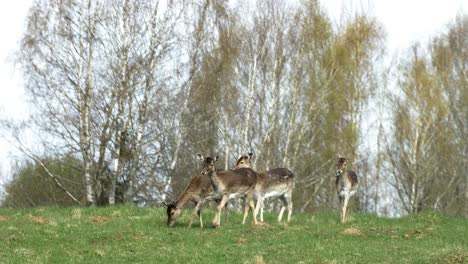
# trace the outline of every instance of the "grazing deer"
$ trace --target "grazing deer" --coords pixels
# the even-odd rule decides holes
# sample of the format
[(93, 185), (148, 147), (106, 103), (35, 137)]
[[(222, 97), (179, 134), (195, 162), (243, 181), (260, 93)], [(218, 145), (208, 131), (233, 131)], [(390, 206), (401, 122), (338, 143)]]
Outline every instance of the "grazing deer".
[[(177, 219), (181, 215), (183, 207), (190, 201), (195, 203), (195, 207), (192, 213), (190, 222), (188, 227), (191, 227), (196, 214), (198, 214), (200, 223), (200, 227), (203, 228), (203, 224), (201, 212), (201, 207), (205, 201), (215, 200), (219, 204), (221, 196), (217, 195), (214, 191), (209, 178), (203, 175), (198, 175), (192, 177), (189, 183), (185, 189), (179, 197), (174, 202), (167, 204), (163, 203), (167, 206), (167, 225), (171, 227), (174, 225)], [(227, 206), (225, 207), (226, 213), (226, 222), (229, 214)]]
[[(260, 211), (260, 221), (263, 222), (263, 211), (265, 198), (280, 198), (283, 205), (278, 216), (278, 222), (281, 222), (284, 211), (287, 206), (288, 212), (287, 220), (289, 223), (292, 212), (292, 190), (295, 184), (295, 176), (291, 171), (285, 168), (278, 168), (257, 174), (256, 196), (257, 200), (256, 208), (257, 212)], [(236, 168), (250, 168), (253, 154), (252, 152), (247, 155), (243, 155), (236, 161)]]
[(257, 173), (249, 168), (245, 168), (223, 171), (216, 171), (215, 163), (218, 159), (218, 155), (214, 158), (208, 157), (204, 158), (201, 154), (197, 154), (202, 163), (202, 169), (201, 174), (209, 177), (212, 185), (215, 192), (222, 197), (220, 202), (217, 208), (217, 212), (213, 220), (213, 224), (216, 228), (220, 226), (220, 217), (222, 208), (223, 208), (228, 200), (238, 198), (245, 197), (244, 204), (244, 214), (242, 224), (245, 224), (245, 221), (248, 214), (249, 206), (253, 213), (254, 223), (257, 225), (256, 212), (253, 198), (257, 181)]
[(355, 172), (351, 170), (347, 170), (346, 168), (348, 161), (347, 159), (342, 157), (338, 157), (338, 160), (336, 164), (337, 168), (336, 183), (336, 189), (340, 204), (340, 214), (341, 222), (343, 223), (347, 221), (347, 209), (349, 198), (355, 194), (359, 185), (358, 178)]

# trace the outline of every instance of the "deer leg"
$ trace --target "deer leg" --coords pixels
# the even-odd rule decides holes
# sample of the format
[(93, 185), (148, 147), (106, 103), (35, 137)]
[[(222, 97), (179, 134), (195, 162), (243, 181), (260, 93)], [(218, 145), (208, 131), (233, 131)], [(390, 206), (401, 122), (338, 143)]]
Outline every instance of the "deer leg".
[(228, 223), (229, 223), (229, 211), (228, 204), (227, 202), (224, 208), (225, 208), (225, 222)]
[(199, 214), (200, 205), (199, 201), (197, 204), (196, 202), (196, 205), (191, 215), (191, 217), (188, 227), (190, 228), (192, 224), (195, 217), (196, 214), (197, 216), (197, 212)]
[(263, 222), (264, 222), (263, 214), (264, 212), (264, 205), (262, 202), (262, 206), (259, 208), (260, 212), (260, 221)]
[(343, 197), (339, 197), (341, 196), (337, 197), (339, 198), (339, 208), (340, 218), (340, 222), (343, 222), (343, 209), (342, 211), (343, 205)]
[(202, 227), (203, 229), (203, 223), (201, 211), (201, 207), (198, 212), (199, 220), (201, 229)]
[(222, 208), (219, 212), (218, 220), (219, 226), (220, 224), (220, 223), (222, 215)]
[(203, 205), (203, 201), (202, 200), (199, 210), (198, 208), (198, 213), (200, 225), (201, 228), (203, 228), (203, 223), (201, 211), (201, 206)]
[(347, 218), (347, 204), (348, 206), (349, 197), (347, 196), (345, 196), (342, 209), (343, 213), (342, 212), (343, 217), (342, 215), (342, 221), (343, 223), (346, 222)]
[[(220, 205), (222, 198), (221, 199), (217, 199), (214, 201), (216, 201), (218, 205)], [(219, 214), (218, 220), (219, 219), (218, 221), (220, 221), (222, 213), (222, 210)], [(216, 215), (217, 217), (217, 212)]]
[[(257, 219), (257, 208), (255, 208), (255, 202), (254, 204), (253, 194), (248, 194), (247, 197), (252, 213), (253, 213), (254, 223), (256, 225), (258, 224)], [(263, 203), (263, 199), (265, 198), (261, 197), (262, 201), (262, 205)]]
[(243, 217), (242, 224), (245, 224), (246, 219), (248, 215), (249, 207), (247, 197), (244, 197), (242, 198), (243, 202), (244, 212)]
[(263, 222), (263, 212), (264, 196), (259, 194), (257, 197), (257, 202), (255, 208), (255, 210), (253, 212), (254, 216), (257, 216), (259, 211), (260, 211), (260, 221)]
[(285, 195), (283, 195), (279, 197), (282, 205), (280, 211), (278, 215), (278, 222), (281, 222), (282, 220), (283, 214), (285, 210), (288, 203), (287, 202), (287, 197), (286, 199)]
[(278, 215), (278, 219), (277, 217), (278, 222), (281, 222), (282, 220), (282, 218), (285, 208), (286, 207), (282, 206)]
[(217, 212), (213, 220), (213, 226), (218, 227), (220, 226), (220, 220), (221, 212), (225, 205), (228, 200), (228, 197), (225, 195), (223, 195), (222, 199), (217, 208)]
[(288, 208), (288, 215), (287, 222), (289, 222), (292, 214), (293, 205), (292, 196), (292, 190), (288, 192), (287, 195), (286, 199)]

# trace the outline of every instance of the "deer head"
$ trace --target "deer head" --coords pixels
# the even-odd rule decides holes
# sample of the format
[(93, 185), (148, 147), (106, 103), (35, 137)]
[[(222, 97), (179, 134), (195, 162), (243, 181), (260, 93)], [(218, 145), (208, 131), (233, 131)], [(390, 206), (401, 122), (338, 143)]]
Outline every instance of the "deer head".
[(337, 173), (340, 174), (342, 174), (346, 168), (348, 160), (349, 159), (347, 159), (343, 157), (338, 157), (336, 165), (337, 169)]
[(202, 169), (201, 174), (204, 175), (208, 174), (211, 172), (215, 171), (215, 163), (218, 159), (218, 156), (213, 157), (215, 158), (208, 157), (204, 158), (204, 156), (200, 154), (197, 154), (198, 158), (202, 163)]
[(236, 168), (251, 168), (251, 162), (253, 157), (253, 153), (248, 153), (246, 156), (245, 154), (240, 157), (239, 158), (236, 163)]
[(172, 202), (168, 204), (164, 203), (167, 207), (167, 215), (168, 219), (167, 221), (167, 225), (171, 227), (175, 224), (177, 218), (181, 215), (182, 211), (182, 209), (176, 207), (176, 202)]

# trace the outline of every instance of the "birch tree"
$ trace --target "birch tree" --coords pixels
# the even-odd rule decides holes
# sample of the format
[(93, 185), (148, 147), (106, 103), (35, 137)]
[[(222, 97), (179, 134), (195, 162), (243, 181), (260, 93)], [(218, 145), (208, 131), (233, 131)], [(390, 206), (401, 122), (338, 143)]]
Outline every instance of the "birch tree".
[[(165, 96), (170, 96), (169, 92), (161, 89), (178, 66), (169, 63), (169, 57), (175, 56), (176, 39), (179, 35), (176, 26), (184, 9), (178, 2), (162, 4), (161, 13), (157, 13), (159, 7), (155, 2), (137, 1), (114, 1), (111, 9), (105, 9), (95, 1), (72, 1), (56, 3), (52, 1), (35, 1), (28, 17), (28, 28), (24, 36), (18, 58), (27, 79), (27, 90), (37, 110), (33, 120), (34, 125), (46, 133), (40, 140), (49, 141), (46, 152), (59, 154), (65, 149), (80, 155), (83, 160), (83, 179), (86, 183), (87, 197), (89, 205), (115, 203), (115, 191), (117, 185), (128, 185), (128, 172), (135, 174), (135, 169), (129, 169), (142, 154), (134, 155), (135, 149), (140, 152), (149, 150), (140, 145), (146, 131), (145, 124), (149, 112), (157, 108), (152, 106), (148, 112), (148, 101), (156, 101), (156, 89), (160, 90), (159, 101), (166, 102)], [(144, 160), (145, 166), (139, 166), (143, 170), (154, 170), (163, 138), (152, 137), (145, 139), (146, 146), (156, 146), (156, 153)], [(113, 174), (106, 169), (113, 159)], [(157, 114), (150, 113), (153, 119), (161, 118)], [(158, 182), (165, 176), (161, 175), (153, 179)], [(168, 105), (154, 104), (166, 108)], [(147, 55), (151, 58), (148, 64)]]
[(450, 212), (461, 214), (468, 215), (468, 209), (466, 205), (468, 202), (468, 159), (466, 158), (468, 154), (468, 131), (467, 127), (468, 113), (468, 79), (467, 75), (468, 63), (468, 52), (467, 48), (468, 41), (468, 37), (466, 33), (468, 30), (468, 19), (467, 15), (460, 15), (448, 26), (447, 33), (443, 33), (433, 39), (430, 47), (431, 57), (431, 61), (435, 71), (436, 82), (440, 85), (443, 90), (444, 97), (447, 101), (449, 125), (453, 128), (453, 134), (446, 135), (453, 138), (454, 144), (448, 153), (450, 158), (447, 162), (450, 168), (447, 173), (454, 176), (444, 182), (438, 184), (443, 187), (434, 200), (433, 208)]
[(391, 172), (394, 177), (394, 185), (407, 213), (416, 213), (422, 209), (427, 199), (433, 195), (435, 190), (430, 187), (430, 182), (441, 175), (446, 175), (444, 166), (433, 167), (431, 164), (437, 163), (441, 156), (451, 144), (450, 140), (440, 141), (449, 132), (445, 123), (448, 114), (447, 105), (443, 98), (441, 87), (436, 84), (434, 77), (431, 73), (428, 61), (421, 53), (418, 46), (413, 46), (411, 60), (403, 65), (401, 78), (399, 84), (402, 94), (395, 99), (394, 126), (393, 132), (395, 138), (393, 143), (387, 142), (386, 146)]

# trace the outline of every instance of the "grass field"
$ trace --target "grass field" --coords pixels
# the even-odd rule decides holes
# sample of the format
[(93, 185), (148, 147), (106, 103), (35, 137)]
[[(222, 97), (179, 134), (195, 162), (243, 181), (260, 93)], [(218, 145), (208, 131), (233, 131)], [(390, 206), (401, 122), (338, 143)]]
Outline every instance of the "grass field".
[[(99, 208), (56, 208), (16, 209), (0, 208), (0, 263), (285, 263), (468, 263), (468, 220), (446, 216), (429, 212), (399, 219), (387, 219), (368, 214), (352, 214), (349, 223), (339, 224), (337, 213), (296, 214), (288, 225), (275, 223), (275, 214), (267, 214), (265, 219), (268, 224), (255, 226), (249, 225), (241, 226), (241, 214), (231, 214), (229, 224), (222, 223), (222, 228), (199, 228), (197, 220), (191, 230), (187, 228), (190, 213), (187, 209), (174, 228), (167, 228), (165, 209), (144, 209), (130, 206)], [(204, 219), (206, 225), (210, 225), (213, 211), (205, 210)]]

